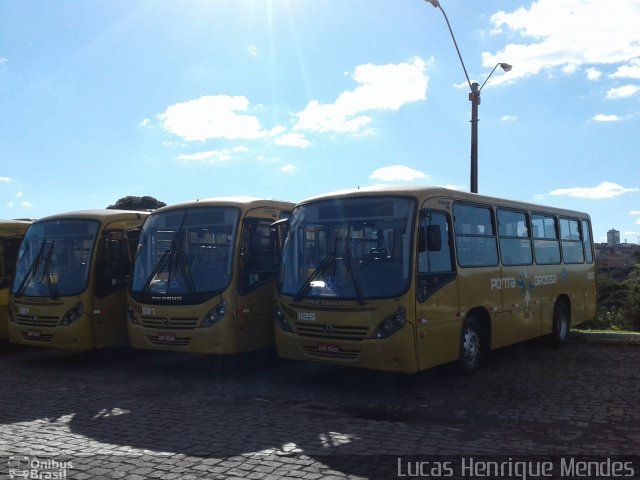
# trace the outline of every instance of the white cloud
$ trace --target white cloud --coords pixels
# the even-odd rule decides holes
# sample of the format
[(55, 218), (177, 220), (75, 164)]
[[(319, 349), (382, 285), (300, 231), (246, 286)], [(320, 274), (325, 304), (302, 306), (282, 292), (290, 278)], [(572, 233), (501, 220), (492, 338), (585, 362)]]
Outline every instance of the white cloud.
[(15, 181), (12, 178), (8, 177), (0, 177), (0, 183), (12, 183)]
[(587, 79), (591, 81), (596, 81), (600, 79), (602, 75), (601, 71), (595, 68), (588, 68), (586, 71)]
[(518, 120), (518, 116), (506, 115), (502, 117), (502, 120), (508, 122), (514, 122)]
[(394, 111), (409, 103), (426, 99), (428, 78), (425, 74), (426, 63), (418, 57), (414, 57), (411, 63), (378, 65), (368, 64), (357, 66), (352, 78), (359, 84), (355, 89), (341, 93), (333, 104), (321, 104), (316, 99), (308, 103), (304, 110), (296, 114), (297, 122), (293, 129), (325, 132), (330, 131), (337, 132), (362, 133), (373, 120), (366, 112), (389, 110)]
[(189, 161), (199, 161), (210, 164), (224, 162), (231, 160), (233, 153), (244, 153), (248, 151), (248, 148), (243, 146), (238, 146), (231, 149), (228, 148), (220, 150), (213, 150), (195, 153), (196, 154), (181, 154), (176, 157), (177, 160), (188, 162)]
[(22, 191), (19, 191), (18, 193), (17, 191), (16, 198), (22, 198), (24, 197), (24, 193)]
[(369, 178), (385, 181), (413, 181), (419, 179), (428, 179), (429, 177), (422, 172), (402, 165), (393, 165), (376, 169), (370, 176)]
[(146, 127), (150, 125), (150, 119), (146, 118), (142, 120), (139, 125), (141, 127)]
[(251, 45), (247, 47), (247, 50), (252, 56), (257, 57), (258, 55), (258, 47), (256, 46)]
[(633, 85), (629, 84), (619, 87), (610, 89), (607, 93), (606, 96), (607, 99), (618, 99), (631, 97), (635, 94), (640, 91), (640, 85)]
[(515, 66), (508, 78), (499, 76), (493, 81), (502, 82), (519, 77), (534, 75), (554, 68), (567, 69), (571, 73), (576, 65), (610, 65), (628, 62), (632, 59), (640, 57), (640, 29), (636, 27), (640, 22), (640, 4), (639, 0), (616, 1), (588, 0), (536, 0), (527, 8), (521, 7), (511, 12), (500, 11), (491, 16), (491, 20), (494, 26), (494, 33), (502, 33), (504, 29), (522, 36), (523, 43), (510, 43), (503, 50), (493, 53), (483, 52), (483, 61), (485, 66), (492, 67), (498, 62), (507, 61)]
[(275, 139), (274, 142), (279, 145), (286, 146), (298, 147), (303, 148), (310, 147), (311, 143), (303, 134), (297, 133), (289, 133), (281, 136)]
[(280, 166), (280, 171), (286, 173), (291, 173), (297, 170), (297, 166), (296, 166), (292, 164), (288, 164), (281, 167)]
[(158, 116), (164, 129), (188, 141), (203, 141), (214, 138), (237, 139), (254, 139), (268, 136), (282, 131), (282, 127), (277, 127), (270, 132), (263, 130), (257, 117), (243, 113), (249, 109), (249, 100), (243, 96), (211, 95), (170, 106)]
[(619, 121), (622, 119), (617, 115), (612, 115), (598, 114), (591, 118), (595, 121), (604, 122), (614, 122)]
[(20, 204), (25, 208), (32, 208), (32, 203), (27, 201), (25, 201)]
[(9, 60), (8, 59), (4, 57), (0, 57), (0, 65), (5, 63)]
[(607, 199), (616, 197), (626, 193), (638, 191), (640, 190), (639, 188), (626, 188), (611, 182), (604, 182), (594, 187), (577, 187), (565, 189), (558, 189), (550, 192), (549, 194), (553, 196), (567, 196), (580, 198), (597, 199)]
[(630, 214), (631, 215), (640, 215), (640, 210), (633, 210), (635, 211), (631, 211)]
[(616, 78), (623, 78), (640, 79), (640, 58), (635, 58), (631, 60), (630, 59), (629, 63), (618, 68), (616, 72), (611, 75), (611, 77)]

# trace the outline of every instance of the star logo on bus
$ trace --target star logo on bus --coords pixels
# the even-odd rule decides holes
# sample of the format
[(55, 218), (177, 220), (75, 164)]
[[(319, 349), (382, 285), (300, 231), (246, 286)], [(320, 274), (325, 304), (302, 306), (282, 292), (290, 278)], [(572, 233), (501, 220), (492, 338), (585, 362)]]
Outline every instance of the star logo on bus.
[(519, 277), (516, 281), (516, 285), (521, 289), (524, 296), (525, 307), (528, 308), (531, 302), (531, 297), (535, 290), (535, 285), (533, 281), (529, 278), (526, 269)]

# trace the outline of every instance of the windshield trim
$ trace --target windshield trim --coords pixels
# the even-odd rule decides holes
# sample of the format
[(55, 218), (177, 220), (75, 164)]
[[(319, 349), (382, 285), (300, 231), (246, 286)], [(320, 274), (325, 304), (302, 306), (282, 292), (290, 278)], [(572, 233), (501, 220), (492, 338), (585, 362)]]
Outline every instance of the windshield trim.
[[(282, 259), (277, 277), (277, 291), (279, 295), (292, 297), (297, 302), (304, 300), (314, 302), (357, 301), (361, 306), (372, 300), (397, 298), (407, 294), (414, 280), (412, 267), (414, 260), (417, 202), (416, 197), (405, 195), (399, 195), (394, 193), (387, 195), (352, 195), (340, 198), (323, 198), (311, 201), (307, 201), (295, 207), (289, 219), (289, 226), (281, 257)], [(311, 286), (311, 282), (334, 262), (335, 252), (330, 252), (319, 262), (315, 266), (315, 270), (307, 278), (305, 283), (299, 284), (299, 288), (294, 291), (285, 291), (284, 284), (285, 275), (282, 262), (286, 261), (286, 248), (293, 248), (289, 243), (294, 241), (291, 236), (293, 230), (299, 228), (296, 224), (300, 210), (326, 203), (345, 202), (368, 200), (382, 200), (384, 199), (408, 201), (409, 212), (406, 225), (408, 229), (409, 238), (408, 243), (408, 254), (406, 260), (406, 280), (403, 281), (402, 288), (388, 293), (379, 295), (371, 294), (367, 295), (362, 289), (361, 277), (360, 272), (356, 271), (350, 274), (351, 279), (354, 289), (354, 295), (336, 296), (313, 296), (307, 294)], [(353, 266), (354, 259), (350, 258), (349, 263)], [(347, 258), (352, 256), (351, 252)]]
[[(201, 205), (187, 205), (155, 212), (148, 217), (142, 227), (139, 246), (134, 265), (133, 279), (136, 275), (135, 269), (141, 268), (140, 261), (148, 238), (151, 234), (149, 230), (153, 228), (155, 233), (160, 229), (155, 225), (151, 227), (155, 220), (168, 215), (182, 215), (179, 226), (173, 236), (170, 249), (166, 250), (147, 277), (141, 287), (135, 288), (135, 279), (130, 283), (129, 294), (133, 300), (140, 303), (158, 305), (194, 305), (202, 303), (221, 294), (228, 289), (232, 283), (236, 266), (236, 251), (238, 247), (238, 240), (239, 230), (242, 223), (242, 209), (236, 205), (216, 204), (205, 204)], [(190, 225), (184, 224), (189, 212), (211, 209), (228, 212), (235, 212), (234, 223), (225, 224), (233, 227), (230, 236), (232, 240), (229, 249), (229, 263), (226, 271), (227, 281), (224, 285), (212, 285), (216, 288), (198, 291), (193, 275), (181, 246), (183, 242), (182, 231)], [(173, 292), (169, 289), (164, 293), (151, 291), (150, 286), (154, 277), (168, 264), (170, 277), (179, 270), (184, 274), (187, 287), (185, 291)]]
[[(16, 263), (16, 269), (11, 288), (11, 294), (16, 297), (47, 298), (55, 300), (61, 297), (71, 297), (80, 295), (88, 289), (90, 277), (93, 273), (94, 258), (96, 245), (102, 228), (101, 222), (93, 219), (71, 218), (58, 218), (34, 222), (29, 228), (22, 239)], [(65, 241), (70, 239), (77, 241), (86, 236), (85, 241), (91, 241), (91, 246), (86, 251), (85, 263), (81, 270), (70, 273), (67, 269), (60, 272), (52, 272), (54, 264), (53, 255), (65, 255), (69, 252), (58, 251), (58, 245), (65, 245)], [(35, 240), (42, 242), (40, 248), (22, 276), (21, 274), (22, 263), (29, 248), (29, 243)], [(85, 234), (76, 234), (71, 230), (63, 231), (63, 235), (45, 231), (50, 224), (52, 229), (59, 228), (60, 224), (65, 225), (68, 230), (70, 225), (92, 225)], [(41, 279), (38, 284), (47, 286), (45, 291), (27, 292), (29, 284), (37, 274), (41, 274)], [(77, 278), (80, 273), (82, 275), (81, 282), (67, 290), (59, 286), (70, 280)], [(95, 228), (94, 232), (89, 230)], [(65, 263), (65, 267), (69, 265)]]

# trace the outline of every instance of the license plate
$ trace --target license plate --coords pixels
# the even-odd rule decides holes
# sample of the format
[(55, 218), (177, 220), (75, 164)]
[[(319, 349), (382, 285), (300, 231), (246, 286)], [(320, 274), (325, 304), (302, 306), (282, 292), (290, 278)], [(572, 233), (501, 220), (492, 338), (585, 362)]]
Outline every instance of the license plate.
[(334, 345), (320, 344), (322, 345), (318, 345), (318, 351), (322, 353), (329, 353), (336, 354), (340, 353), (340, 348)]
[(158, 335), (158, 341), (161, 342), (169, 343), (173, 343), (177, 340), (174, 334), (169, 334), (163, 333)]
[(40, 333), (39, 331), (29, 331), (26, 333), (27, 337), (34, 338), (39, 338), (41, 334)]

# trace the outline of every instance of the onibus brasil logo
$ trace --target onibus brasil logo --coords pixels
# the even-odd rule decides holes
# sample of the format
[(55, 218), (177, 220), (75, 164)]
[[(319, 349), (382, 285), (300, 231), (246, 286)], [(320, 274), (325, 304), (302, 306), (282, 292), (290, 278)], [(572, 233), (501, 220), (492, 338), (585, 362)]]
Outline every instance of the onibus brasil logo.
[(67, 479), (68, 470), (74, 469), (72, 461), (59, 461), (54, 459), (24, 456), (10, 456), (8, 461), (9, 473), (9, 478), (13, 479), (16, 478), (45, 480), (62, 479)]

